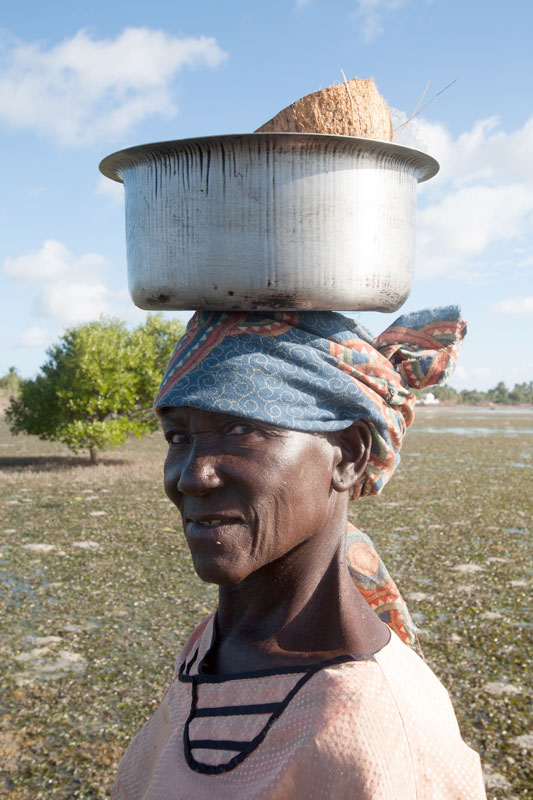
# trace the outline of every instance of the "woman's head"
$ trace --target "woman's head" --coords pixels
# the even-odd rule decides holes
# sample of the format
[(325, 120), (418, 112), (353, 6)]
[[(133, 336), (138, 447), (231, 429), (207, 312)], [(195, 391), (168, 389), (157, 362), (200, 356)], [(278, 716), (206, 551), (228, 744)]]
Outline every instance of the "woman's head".
[[(444, 380), (453, 368), (466, 327), (455, 307), (403, 316), (376, 339), (347, 318), (331, 312), (247, 313), (196, 312), (170, 360), (155, 405), (170, 442), (165, 469), (166, 492), (180, 510), (196, 570), (203, 579), (231, 587), (256, 573), (271, 576), (275, 587), (288, 570), (299, 579), (329, 562), (345, 533), (348, 498), (378, 493), (397, 467), (402, 438), (413, 417), (414, 396), (409, 387), (424, 388)], [(368, 603), (408, 642), (414, 641), (414, 630), (406, 606), (367, 537), (351, 529), (347, 554), (354, 581)], [(363, 548), (363, 562), (353, 554)], [(367, 549), (373, 554), (370, 573)]]
[(332, 312), (265, 312), (249, 313), (197, 312), (191, 320), (168, 365), (155, 405), (158, 415), (164, 407), (184, 406), (236, 416), (300, 432), (331, 433), (347, 429), (357, 420), (364, 422), (371, 434), (372, 444), (361, 490), (361, 494), (378, 494), (400, 461), (399, 452), (406, 427), (412, 423), (415, 399), (410, 387), (423, 388), (445, 379), (457, 360), (459, 345), (467, 329), (456, 307), (402, 316), (380, 336), (373, 340), (365, 330), (346, 317)]
[(312, 550), (317, 566), (322, 559), (315, 556), (323, 549), (326, 558), (338, 544), (331, 534), (337, 529), (337, 540), (345, 530), (348, 499), (361, 484), (370, 452), (370, 433), (364, 423), (357, 423), (344, 430), (328, 434), (317, 434), (289, 429), (232, 415), (187, 407), (162, 408), (160, 414), (169, 449), (165, 465), (165, 488), (168, 496), (180, 511), (186, 536), (196, 570), (202, 579), (222, 585), (232, 585), (242, 582), (250, 575), (298, 550)]

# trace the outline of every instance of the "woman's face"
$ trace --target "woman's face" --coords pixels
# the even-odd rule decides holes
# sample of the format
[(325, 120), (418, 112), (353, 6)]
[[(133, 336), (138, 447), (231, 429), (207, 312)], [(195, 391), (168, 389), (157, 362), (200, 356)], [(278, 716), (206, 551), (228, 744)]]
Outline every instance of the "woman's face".
[(332, 476), (341, 458), (341, 448), (323, 437), (307, 433), (282, 429), (266, 424), (229, 415), (183, 407), (166, 409), (162, 418), (163, 429), (169, 445), (164, 472), (164, 482), (167, 495), (180, 511), (188, 544), (196, 571), (203, 580), (221, 585), (236, 585), (262, 567), (282, 558), (299, 545), (327, 528), (332, 503), (338, 501), (338, 493), (332, 487)]

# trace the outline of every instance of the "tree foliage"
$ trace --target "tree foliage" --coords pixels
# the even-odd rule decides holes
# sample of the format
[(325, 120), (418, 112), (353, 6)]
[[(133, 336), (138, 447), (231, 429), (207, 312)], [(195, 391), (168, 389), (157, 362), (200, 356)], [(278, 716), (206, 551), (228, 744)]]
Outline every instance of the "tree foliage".
[(6, 374), (0, 378), (0, 390), (2, 390), (8, 394), (15, 397), (19, 395), (22, 382), (17, 370), (15, 367), (11, 366)]
[(151, 406), (167, 361), (183, 329), (181, 323), (153, 315), (131, 332), (123, 322), (115, 318), (107, 318), (68, 329), (60, 340), (47, 351), (48, 358), (35, 379), (23, 382), (19, 397), (13, 398), (6, 414), (11, 431), (36, 435), (45, 440), (61, 441), (74, 451), (89, 449), (92, 463), (97, 463), (98, 451), (111, 449), (124, 443), (130, 435), (140, 437), (158, 427)]
[[(504, 382), (500, 381), (495, 387), (484, 392), (473, 389), (469, 390), (465, 389), (458, 391), (446, 385), (430, 387), (431, 392), (441, 401), (471, 405), (503, 404), (501, 405), (533, 404), (533, 381), (516, 384), (512, 390), (508, 390)], [(416, 391), (415, 394), (419, 397), (423, 397), (424, 391)]]

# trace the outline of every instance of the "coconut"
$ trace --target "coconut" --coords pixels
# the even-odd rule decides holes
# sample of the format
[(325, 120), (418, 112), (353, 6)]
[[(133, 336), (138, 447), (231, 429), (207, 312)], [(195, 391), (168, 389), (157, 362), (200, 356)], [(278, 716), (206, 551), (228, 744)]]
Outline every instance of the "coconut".
[(373, 79), (355, 79), (309, 94), (288, 106), (259, 128), (255, 132), (296, 132), (329, 134), (368, 138), (392, 142), (393, 134), (391, 117), (387, 103), (379, 93)]

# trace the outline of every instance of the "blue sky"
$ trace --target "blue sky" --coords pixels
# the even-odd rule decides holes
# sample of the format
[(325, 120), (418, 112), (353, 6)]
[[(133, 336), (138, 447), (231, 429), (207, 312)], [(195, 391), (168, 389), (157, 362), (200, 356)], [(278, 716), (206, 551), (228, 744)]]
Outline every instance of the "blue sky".
[[(348, 77), (374, 77), (381, 93), (400, 114), (409, 114), (429, 80), (428, 97), (459, 76), (459, 80), (410, 125), (399, 142), (422, 145), (441, 162), (441, 174), (420, 188), (417, 225), (418, 241), (415, 285), (402, 311), (459, 302), (471, 327), (452, 386), (486, 389), (504, 379), (508, 385), (533, 379), (531, 322), (533, 318), (533, 94), (531, 89), (533, 5), (525, 0), (511, 0), (505, 4), (476, 0), (271, 0), (267, 3), (205, 0), (201, 3), (127, 0), (84, 3), (28, 0), (4, 7), (0, 35), (0, 137), (3, 191), (0, 196), (0, 289), (1, 295), (0, 376), (13, 364), (25, 376), (34, 375), (45, 359), (45, 350), (68, 326), (109, 313), (136, 324), (146, 316), (132, 305), (127, 292), (122, 189), (98, 174), (100, 158), (125, 146), (167, 139), (252, 131), (285, 106), (308, 93), (340, 81), (342, 68)], [(388, 326), (395, 316), (367, 313), (359, 318), (376, 333)]]

